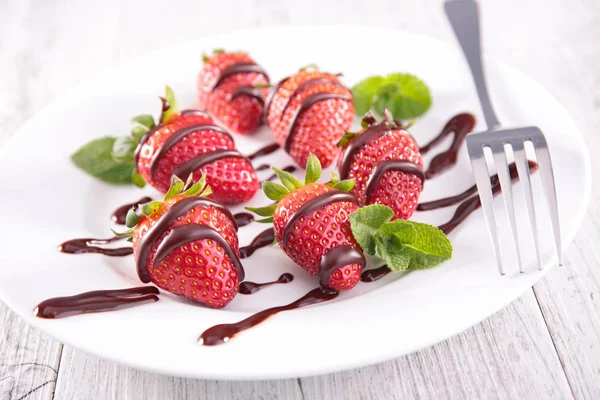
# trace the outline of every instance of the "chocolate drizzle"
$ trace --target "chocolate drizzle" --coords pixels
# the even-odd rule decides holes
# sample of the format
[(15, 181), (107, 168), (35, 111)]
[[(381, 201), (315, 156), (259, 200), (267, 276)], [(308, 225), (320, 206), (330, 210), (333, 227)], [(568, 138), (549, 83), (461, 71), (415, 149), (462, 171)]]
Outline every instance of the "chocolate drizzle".
[(268, 155), (278, 150), (280, 147), (278, 143), (272, 143), (265, 146), (246, 156), (249, 160), (253, 160), (259, 157)]
[(367, 283), (374, 282), (382, 278), (391, 272), (387, 265), (382, 266), (377, 268), (366, 270), (362, 272), (360, 280)]
[(309, 87), (321, 83), (327, 83), (331, 84), (335, 86), (344, 87), (342, 83), (339, 80), (331, 78), (315, 78), (307, 81), (298, 86), (292, 94), (287, 98), (282, 110), (281, 115), (282, 119), (289, 105), (295, 96), (299, 94), (304, 90)]
[(239, 287), (239, 293), (243, 295), (250, 295), (255, 293), (263, 289), (263, 288), (277, 284), (286, 284), (292, 281), (294, 277), (289, 273), (283, 273), (277, 280), (269, 282), (262, 283), (258, 283), (247, 281), (241, 283)]
[(135, 288), (114, 290), (104, 290), (92, 291), (72, 296), (52, 298), (41, 302), (36, 308), (35, 312), (37, 317), (49, 319), (61, 318), (76, 315), (123, 309), (151, 302), (155, 302), (159, 300), (158, 296), (159, 290), (155, 287), (149, 286)]
[(438, 135), (426, 145), (420, 148), (420, 153), (424, 154), (450, 134), (453, 134), (453, 140), (449, 148), (445, 151), (435, 156), (431, 161), (425, 175), (429, 179), (433, 178), (446, 170), (456, 164), (459, 150), (467, 135), (474, 129), (476, 122), (475, 117), (469, 113), (462, 113), (451, 118)]
[(320, 261), (318, 271), (318, 276), (321, 287), (328, 287), (329, 282), (334, 271), (337, 269), (348, 265), (357, 264), (361, 265), (361, 268), (364, 268), (366, 264), (366, 259), (362, 252), (351, 245), (341, 245), (333, 248), (323, 255)]
[(262, 67), (257, 64), (248, 62), (241, 62), (229, 66), (224, 69), (215, 80), (215, 82), (210, 86), (209, 90), (214, 91), (223, 80), (229, 76), (234, 74), (243, 73), (257, 73), (263, 75), (268, 81), (269, 77)]
[(132, 203), (128, 203), (123, 205), (119, 207), (112, 213), (111, 218), (112, 221), (117, 224), (124, 225), (126, 222), (126, 216), (128, 212), (132, 207), (136, 207), (142, 204), (152, 201), (152, 198), (148, 197), (144, 197)]
[(153, 264), (155, 265), (159, 264), (174, 250), (183, 245), (196, 241), (207, 239), (215, 241), (222, 247), (237, 271), (240, 281), (243, 280), (245, 275), (243, 267), (236, 253), (227, 240), (225, 240), (217, 230), (207, 225), (191, 224), (189, 225), (184, 225), (173, 228), (165, 237), (161, 242), (157, 248)]
[(241, 212), (233, 215), (238, 227), (242, 227), (247, 225), (254, 221), (255, 219), (253, 214), (246, 212)]
[(237, 323), (216, 325), (203, 332), (199, 338), (199, 342), (206, 346), (220, 345), (228, 341), (240, 332), (255, 326), (276, 314), (283, 311), (287, 311), (331, 300), (337, 297), (339, 293), (330, 289), (320, 287), (312, 290), (299, 299), (287, 305), (270, 308), (259, 312)]
[(309, 200), (297, 209), (289, 220), (284, 228), (282, 244), (286, 245), (290, 235), (293, 231), (295, 224), (303, 217), (331, 204), (338, 202), (350, 202), (356, 204), (358, 204), (356, 197), (349, 193), (337, 190), (331, 190)]
[(270, 228), (265, 230), (256, 236), (249, 245), (240, 248), (240, 259), (243, 259), (249, 257), (257, 250), (263, 247), (269, 246), (274, 243), (275, 238), (274, 229)]
[(250, 162), (248, 159), (236, 150), (216, 150), (201, 154), (189, 160), (175, 168), (173, 175), (177, 176), (183, 180), (187, 180), (188, 176), (204, 166), (220, 159), (232, 157), (243, 159)]
[(264, 115), (265, 119), (268, 114), (270, 106), (271, 106), (273, 98), (286, 81), (290, 79), (292, 77), (285, 77), (276, 84), (270, 91), (266, 99), (264, 107)]
[(415, 175), (421, 180), (421, 185), (423, 186), (425, 179), (425, 175), (421, 167), (416, 164), (409, 161), (399, 160), (386, 160), (378, 163), (372, 171), (366, 185), (365, 194), (365, 201), (368, 205), (371, 196), (375, 188), (379, 183), (382, 177), (389, 171), (395, 171)]
[(107, 244), (126, 239), (123, 237), (116, 237), (105, 239), (83, 238), (69, 240), (63, 243), (58, 246), (58, 251), (69, 254), (85, 254), (89, 253), (102, 254), (108, 256), (118, 257), (121, 256), (127, 256), (133, 253), (132, 247), (108, 248), (98, 247), (97, 245)]
[(267, 170), (271, 168), (272, 166), (269, 164), (263, 164), (259, 166), (253, 169), (258, 172), (259, 171)]
[(228, 95), (227, 100), (229, 101), (233, 100), (238, 97), (243, 95), (251, 97), (257, 99), (259, 102), (264, 104), (264, 99), (262, 89), (258, 87), (250, 86), (241, 86), (236, 88), (233, 92)]
[(192, 209), (199, 206), (216, 208), (227, 216), (237, 231), (237, 225), (235, 219), (228, 208), (219, 203), (204, 197), (187, 197), (177, 202), (170, 207), (154, 225), (150, 227), (140, 240), (136, 256), (136, 261), (139, 277), (142, 282), (147, 283), (151, 280), (146, 266), (148, 257), (152, 247), (156, 241), (178, 218), (185, 215)]
[(186, 116), (194, 115), (199, 116), (204, 116), (212, 119), (209, 114), (205, 111), (193, 109), (185, 109), (187, 110), (182, 110), (179, 115)]
[(212, 124), (199, 123), (197, 124), (185, 127), (176, 131), (168, 138), (162, 144), (157, 150), (152, 157), (149, 166), (151, 176), (155, 176), (160, 160), (167, 154), (169, 150), (185, 137), (196, 132), (210, 130), (218, 132), (229, 138), (232, 142), (234, 141), (230, 134), (222, 127)]
[(352, 98), (346, 95), (337, 94), (333, 93), (317, 93), (306, 97), (301, 103), (297, 110), (293, 114), (289, 122), (289, 128), (287, 129), (286, 136), (284, 144), (284, 148), (289, 154), (294, 137), (295, 135), (295, 128), (299, 118), (303, 112), (304, 112), (315, 104), (322, 101), (333, 99), (339, 99), (347, 101), (352, 101)]

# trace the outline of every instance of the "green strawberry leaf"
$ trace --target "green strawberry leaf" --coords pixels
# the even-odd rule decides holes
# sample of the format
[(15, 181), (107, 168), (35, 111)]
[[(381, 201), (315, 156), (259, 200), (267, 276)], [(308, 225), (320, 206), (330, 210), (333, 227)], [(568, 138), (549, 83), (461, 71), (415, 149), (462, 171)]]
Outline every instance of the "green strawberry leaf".
[(255, 222), (260, 223), (273, 223), (274, 219), (274, 217), (273, 216), (265, 218), (256, 220), (255, 221)]
[[(195, 183), (185, 190), (182, 194), (189, 197), (192, 196), (203, 195), (206, 193), (206, 189), (208, 188), (206, 184), (206, 175), (202, 175), (200, 179)], [(183, 189), (185, 185), (182, 185), (180, 190), (182, 190)], [(209, 192), (212, 193), (212, 190)]]
[(272, 204), (272, 205), (261, 207), (253, 208), (255, 207), (245, 207), (245, 209), (256, 214), (260, 216), (267, 217), (273, 216), (276, 208), (278, 204)]
[(355, 185), (355, 180), (353, 179), (347, 179), (338, 182), (334, 184), (333, 185), (332, 187), (338, 190), (346, 192), (350, 192), (353, 188)]
[(175, 95), (172, 89), (167, 85), (165, 88), (165, 93), (164, 100), (168, 103), (168, 108), (164, 109), (161, 114), (160, 121), (161, 123), (165, 123), (168, 119), (179, 111), (179, 106)]
[(117, 138), (111, 137), (103, 137), (105, 138), (96, 139), (86, 144), (76, 151), (71, 157), (72, 162), (79, 168), (90, 175), (109, 183), (118, 184), (131, 184), (134, 167), (133, 161), (124, 162), (120, 162), (112, 158), (113, 148)]
[(126, 225), (128, 228), (132, 228), (136, 226), (142, 217), (136, 213), (135, 208), (136, 207), (131, 207), (126, 215)]
[(165, 194), (164, 201), (166, 201), (179, 194), (180, 194), (183, 189), (185, 184), (180, 178), (175, 175), (173, 175), (171, 179), (171, 185), (167, 193)]
[(155, 212), (162, 206), (163, 202), (159, 201), (153, 201), (148, 203), (142, 204), (139, 207), (139, 208), (142, 214), (146, 216), (150, 216)]
[(308, 158), (307, 161), (305, 176), (305, 184), (315, 183), (320, 178), (322, 171), (321, 164), (319, 160), (315, 155), (311, 153)]
[(390, 208), (382, 205), (370, 205), (356, 211), (350, 215), (351, 229), (356, 240), (366, 253), (372, 255), (378, 254), (387, 264), (390, 269), (395, 272), (429, 268), (437, 265), (451, 258), (452, 254), (452, 245), (444, 233), (436, 227), (427, 224), (410, 221), (398, 220), (390, 221), (394, 214)]
[(275, 201), (279, 201), (289, 193), (289, 190), (285, 186), (272, 182), (268, 181), (263, 183), (262, 187), (265, 194), (268, 198)]
[(356, 115), (363, 115), (369, 111), (373, 104), (375, 96), (379, 93), (379, 88), (385, 79), (380, 76), (372, 76), (363, 80), (352, 88), (353, 101)]
[(375, 100), (372, 107), (378, 112), (387, 108), (397, 118), (401, 120), (413, 119), (421, 116), (430, 108), (432, 101), (431, 95), (429, 89), (425, 83), (415, 76), (410, 74), (398, 73), (388, 75), (380, 86)]
[(143, 177), (138, 173), (134, 170), (132, 176), (132, 180), (133, 184), (141, 188), (145, 187), (146, 183)]
[(349, 142), (357, 136), (357, 133), (353, 132), (345, 132), (344, 136), (343, 136), (337, 144), (337, 147), (344, 148), (348, 142)]
[(288, 172), (275, 167), (271, 168), (279, 178), (285, 187), (291, 191), (298, 188), (303, 187), (302, 182), (299, 181), (295, 176)]

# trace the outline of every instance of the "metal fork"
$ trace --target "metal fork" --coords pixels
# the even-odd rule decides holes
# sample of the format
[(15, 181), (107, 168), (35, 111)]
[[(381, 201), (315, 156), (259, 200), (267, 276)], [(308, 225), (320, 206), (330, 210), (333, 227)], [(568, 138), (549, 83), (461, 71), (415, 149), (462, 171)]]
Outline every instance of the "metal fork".
[(561, 237), (554, 174), (549, 150), (545, 137), (540, 129), (534, 126), (502, 130), (489, 97), (482, 65), (478, 5), (475, 0), (447, 0), (444, 5), (445, 11), (469, 65), (487, 126), (487, 131), (468, 135), (466, 140), (467, 148), (488, 229), (493, 245), (500, 274), (505, 274), (491, 187), (490, 174), (484, 152), (485, 147), (491, 150), (495, 164), (517, 254), (520, 272), (524, 272), (513, 201), (513, 190), (509, 173), (507, 158), (507, 151), (512, 150), (519, 178), (522, 184), (539, 270), (544, 269), (540, 248), (536, 212), (534, 205), (529, 166), (524, 146), (526, 142), (531, 142), (534, 148), (550, 213), (556, 249), (558, 253), (559, 266), (563, 264)]

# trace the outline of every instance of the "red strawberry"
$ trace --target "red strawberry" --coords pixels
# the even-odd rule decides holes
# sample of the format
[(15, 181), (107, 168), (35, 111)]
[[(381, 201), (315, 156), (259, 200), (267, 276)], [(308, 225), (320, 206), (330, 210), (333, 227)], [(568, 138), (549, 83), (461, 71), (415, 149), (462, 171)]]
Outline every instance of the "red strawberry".
[(202, 196), (210, 192), (203, 179), (182, 193), (184, 183), (175, 177), (173, 185), (163, 202), (151, 202), (139, 207), (144, 214), (139, 216), (132, 209), (128, 214), (128, 226), (135, 228), (128, 234), (132, 234), (133, 248), (140, 278), (145, 283), (152, 282), (162, 289), (177, 295), (217, 308), (223, 307), (235, 297), (244, 274), (239, 259), (237, 228), (234, 218), (226, 207)]
[(199, 105), (224, 124), (228, 129), (241, 134), (248, 134), (255, 131), (261, 122), (265, 97), (268, 91), (266, 88), (269, 82), (269, 78), (265, 71), (247, 54), (242, 52), (228, 53), (221, 51), (215, 51), (211, 57), (205, 57), (204, 65), (199, 75), (197, 83)]
[(390, 207), (394, 212), (396, 218), (409, 219), (415, 211), (425, 177), (422, 168), (423, 162), (417, 145), (409, 133), (396, 125), (388, 111), (384, 110), (385, 117), (383, 121), (379, 122), (369, 113), (363, 120), (364, 129), (357, 134), (351, 133), (346, 134), (340, 143), (343, 150), (338, 161), (338, 166), (341, 179), (353, 179), (357, 182), (351, 191), (359, 200), (361, 205), (370, 204), (381, 204)]
[(285, 186), (266, 181), (263, 186), (265, 192), (270, 199), (278, 201), (275, 205), (262, 208), (247, 208), (251, 211), (263, 216), (272, 215), (276, 241), (284, 252), (296, 263), (312, 275), (318, 277), (321, 285), (336, 290), (348, 290), (356, 286), (366, 262), (361, 249), (354, 238), (351, 229), (349, 215), (358, 209), (358, 202), (353, 195), (344, 191), (352, 187), (352, 181), (338, 181), (327, 184), (314, 183), (320, 176), (321, 168), (318, 160), (314, 155), (310, 155), (308, 161), (305, 186), (290, 173), (274, 168), (275, 173), (279, 176)]
[(335, 145), (352, 125), (354, 110), (351, 92), (341, 84), (338, 76), (313, 70), (301, 70), (296, 74), (283, 80), (273, 89), (265, 106), (265, 110), (268, 124), (274, 133), (277, 140), (300, 166), (305, 167), (309, 154), (314, 154), (325, 168), (329, 166), (338, 154), (339, 150)]
[(172, 174), (186, 180), (193, 173), (193, 180), (197, 180), (204, 174), (213, 191), (211, 198), (227, 204), (235, 204), (245, 202), (252, 198), (259, 188), (259, 181), (249, 160), (236, 150), (233, 138), (206, 113), (192, 110), (178, 112), (172, 91), (167, 89), (166, 109), (161, 116), (161, 124), (155, 127), (151, 116), (138, 116), (136, 120), (140, 124), (141, 117), (146, 124), (145, 129), (151, 129), (141, 137), (134, 156), (137, 171), (143, 179), (163, 193), (168, 191)]

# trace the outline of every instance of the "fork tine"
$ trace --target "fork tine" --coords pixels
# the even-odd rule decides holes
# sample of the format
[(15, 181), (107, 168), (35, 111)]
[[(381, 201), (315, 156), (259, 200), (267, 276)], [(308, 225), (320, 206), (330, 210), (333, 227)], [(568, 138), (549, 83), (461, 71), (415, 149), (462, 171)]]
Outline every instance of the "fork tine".
[(523, 192), (528, 212), (528, 216), (533, 237), (537, 261), (539, 270), (543, 270), (543, 266), (539, 242), (537, 223), (536, 215), (533, 200), (533, 192), (532, 194), (529, 166), (525, 151), (524, 144), (521, 140), (512, 143), (514, 157), (518, 172), (519, 178), (523, 186)]
[(496, 218), (493, 203), (493, 196), (490, 184), (489, 170), (488, 169), (483, 152), (480, 157), (472, 157), (471, 160), (472, 167), (481, 203), (484, 216), (486, 220), (488, 229), (493, 245), (499, 271), (501, 275), (505, 275), (498, 232), (498, 226), (496, 222)]
[(547, 143), (543, 135), (540, 130), (539, 134), (534, 136), (532, 140), (536, 153), (539, 165), (538, 166), (546, 196), (547, 203), (550, 210), (553, 232), (558, 258), (559, 266), (564, 264), (561, 239), (560, 223), (559, 219), (557, 197), (555, 185), (555, 181), (551, 158)]
[(498, 142), (492, 149), (493, 154), (504, 202), (507, 214), (510, 224), (511, 231), (515, 248), (516, 248), (519, 266), (519, 270), (522, 274), (524, 271), (524, 265), (522, 261), (522, 253), (520, 247), (513, 200), (513, 191), (505, 149), (504, 143)]

